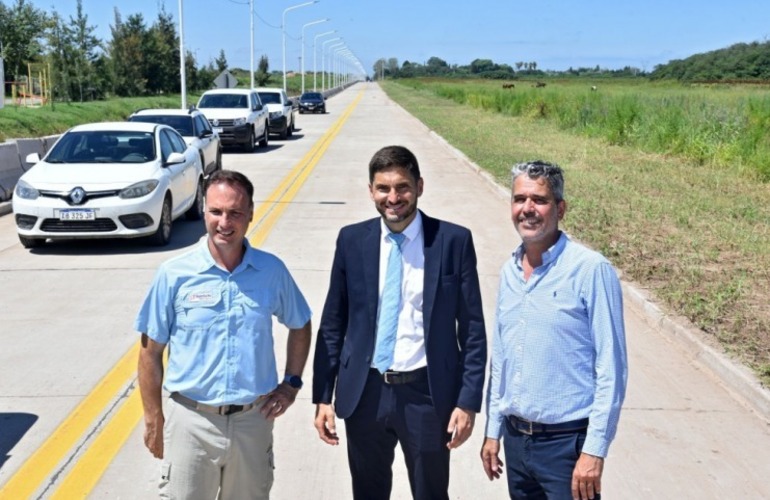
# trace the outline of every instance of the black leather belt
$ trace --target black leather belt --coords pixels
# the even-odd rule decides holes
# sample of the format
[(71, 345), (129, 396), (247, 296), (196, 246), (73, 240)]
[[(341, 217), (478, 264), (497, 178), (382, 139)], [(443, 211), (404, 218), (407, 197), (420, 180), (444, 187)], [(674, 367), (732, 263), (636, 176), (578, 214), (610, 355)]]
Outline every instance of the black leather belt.
[(179, 403), (192, 409), (207, 413), (222, 415), (229, 415), (249, 410), (257, 406), (258, 401), (244, 405), (231, 405), (215, 406), (203, 404), (184, 396), (179, 393), (175, 392), (170, 397)]
[(528, 435), (547, 433), (561, 433), (582, 431), (587, 429), (589, 422), (588, 418), (555, 424), (544, 424), (530, 421), (510, 414), (507, 419), (513, 429), (520, 433)]
[(425, 380), (427, 379), (427, 367), (423, 367), (411, 371), (403, 372), (388, 370), (381, 374), (377, 370), (373, 368), (376, 373), (381, 376), (383, 380), (386, 384), (393, 385), (405, 384)]

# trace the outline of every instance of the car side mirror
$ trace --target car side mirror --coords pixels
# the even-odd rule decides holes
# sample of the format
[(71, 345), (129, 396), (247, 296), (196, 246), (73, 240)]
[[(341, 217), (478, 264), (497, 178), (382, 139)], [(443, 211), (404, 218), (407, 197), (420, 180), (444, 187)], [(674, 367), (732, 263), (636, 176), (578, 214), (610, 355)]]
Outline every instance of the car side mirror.
[(30, 164), (34, 164), (40, 162), (40, 158), (39, 153), (35, 152), (27, 155), (25, 159), (26, 163)]
[(184, 163), (185, 159), (185, 158), (184, 154), (176, 152), (172, 152), (168, 157), (164, 165), (164, 166), (169, 165)]
[(263, 105), (261, 104), (257, 104), (254, 109), (255, 111), (259, 111), (263, 109)]
[(209, 129), (204, 129), (199, 136), (201, 138), (205, 138), (213, 136), (213, 131)]
[(295, 103), (294, 102), (292, 99), (288, 99), (287, 104), (289, 106), (293, 107)]

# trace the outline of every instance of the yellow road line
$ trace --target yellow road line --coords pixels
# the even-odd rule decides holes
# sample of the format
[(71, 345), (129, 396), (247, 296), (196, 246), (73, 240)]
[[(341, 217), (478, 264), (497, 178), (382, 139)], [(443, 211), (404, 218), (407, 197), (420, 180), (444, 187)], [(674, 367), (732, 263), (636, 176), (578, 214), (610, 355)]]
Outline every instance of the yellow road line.
[[(52, 499), (84, 498), (93, 489), (141, 419), (142, 413), (141, 399), (138, 390), (133, 390), (124, 404), (101, 431), (54, 492)], [(363, 95), (362, 90), (332, 127), (311, 149), (284, 179), (268, 200), (262, 203), (255, 213), (249, 234), (254, 233), (248, 238), (256, 246), (263, 242), (279, 217), (304, 183), (320, 159), (360, 101)], [(138, 355), (136, 347), (130, 351), (135, 361)], [(135, 362), (132, 368), (135, 376)]]
[(254, 213), (253, 220), (246, 235), (253, 246), (259, 247), (264, 241), (275, 223), (304, 183), (345, 123), (350, 115), (363, 97), (362, 90), (337, 121), (285, 177), (279, 185)]
[(0, 490), (0, 499), (20, 499), (29, 498), (51, 474), (55, 468), (65, 457), (68, 452), (81, 438), (107, 406), (136, 374), (138, 351), (138, 341), (69, 415), (51, 435), (30, 457)]

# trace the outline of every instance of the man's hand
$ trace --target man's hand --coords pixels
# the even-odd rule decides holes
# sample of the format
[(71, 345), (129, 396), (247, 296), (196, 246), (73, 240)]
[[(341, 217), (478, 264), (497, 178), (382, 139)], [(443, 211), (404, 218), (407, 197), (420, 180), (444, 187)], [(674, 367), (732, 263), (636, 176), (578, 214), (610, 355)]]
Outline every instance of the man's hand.
[(272, 391), (266, 395), (259, 411), (270, 421), (284, 414), (289, 407), (294, 403), (299, 390), (292, 387), (287, 383), (281, 383)]
[(163, 432), (164, 422), (164, 418), (161, 412), (159, 416), (152, 418), (145, 418), (144, 442), (146, 446), (155, 458), (162, 459), (164, 452)]
[(335, 413), (333, 406), (330, 404), (319, 403), (316, 408), (316, 414), (314, 422), (315, 428), (317, 429), (320, 439), (326, 443), (332, 445), (339, 445), (339, 438), (336, 432)]
[(499, 460), (499, 456), (500, 444), (499, 440), (490, 438), (485, 438), (480, 454), (484, 470), (487, 476), (490, 480), (499, 479), (503, 471), (503, 462)]
[(573, 499), (578, 500), (587, 500), (594, 499), (596, 494), (601, 493), (601, 478), (603, 470), (604, 458), (598, 457), (584, 453), (580, 454), (573, 472), (571, 487)]
[(447, 432), (453, 436), (447, 446), (448, 449), (458, 448), (461, 445), (470, 437), (473, 429), (475, 418), (475, 412), (469, 411), (458, 407), (453, 410), (451, 414)]

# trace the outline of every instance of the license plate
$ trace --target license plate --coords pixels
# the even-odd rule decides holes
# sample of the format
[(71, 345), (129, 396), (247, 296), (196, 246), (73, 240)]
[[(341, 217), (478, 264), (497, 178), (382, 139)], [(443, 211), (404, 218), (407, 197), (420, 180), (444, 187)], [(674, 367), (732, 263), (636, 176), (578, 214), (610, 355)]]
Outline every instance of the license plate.
[(213, 127), (213, 132), (218, 133), (216, 134), (221, 134), (223, 132), (223, 128), (221, 127)]
[(59, 210), (59, 220), (66, 221), (91, 221), (95, 220), (95, 211), (90, 209), (67, 209), (63, 210)]

